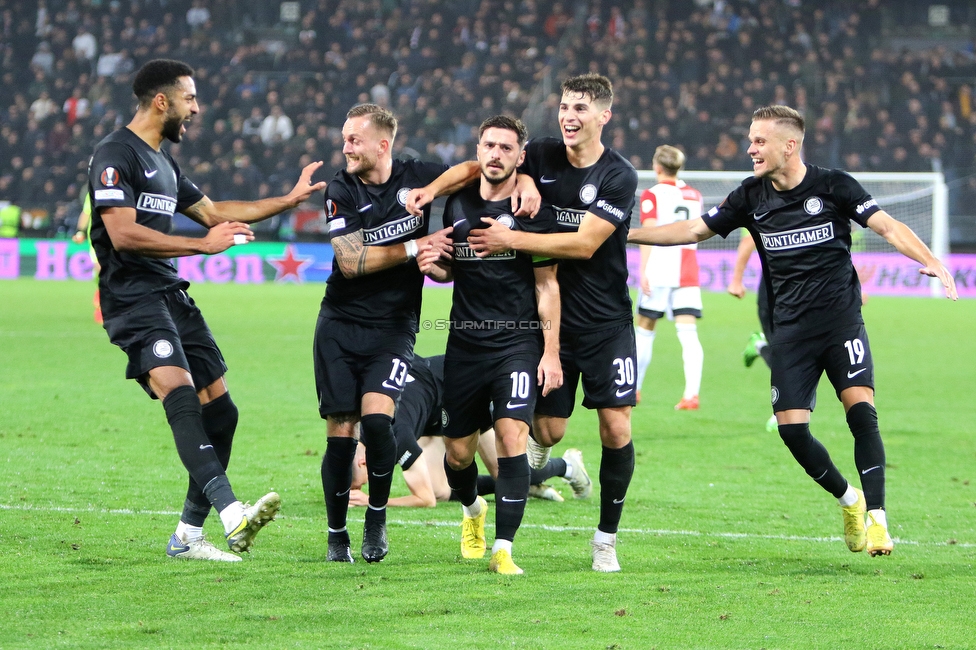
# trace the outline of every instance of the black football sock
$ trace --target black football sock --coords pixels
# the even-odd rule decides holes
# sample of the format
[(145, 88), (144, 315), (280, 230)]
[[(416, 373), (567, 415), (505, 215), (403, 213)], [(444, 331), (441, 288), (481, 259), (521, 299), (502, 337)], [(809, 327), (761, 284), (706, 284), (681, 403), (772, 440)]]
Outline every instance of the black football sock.
[(567, 465), (565, 460), (561, 458), (550, 458), (546, 465), (540, 469), (530, 468), (531, 472), (530, 481), (531, 485), (539, 485), (553, 477), (561, 477), (565, 475)]
[[(477, 494), (480, 496), (495, 494), (496, 488), (496, 479), (490, 475), (478, 475), (477, 480)], [(453, 492), (452, 491), (451, 500), (455, 500)]]
[(854, 438), (854, 456), (856, 467), (859, 472), (862, 486), (868, 510), (884, 508), (885, 502), (885, 473), (886, 455), (879, 428), (877, 413), (875, 407), (867, 402), (860, 402), (851, 407), (847, 414), (847, 421)]
[(627, 491), (633, 475), (635, 464), (635, 456), (634, 447), (632, 441), (620, 449), (614, 449), (603, 446), (600, 469), (601, 499), (601, 509), (598, 529), (604, 533), (615, 534), (618, 528)]
[[(234, 435), (238, 421), (238, 410), (229, 393), (225, 393), (202, 407), (202, 416), (204, 429), (225, 472), (228, 467)], [(194, 526), (202, 526), (211, 506), (202, 489), (190, 478), (181, 521)]]
[(496, 533), (496, 539), (512, 541), (521, 523), (524, 514), (530, 482), (530, 472), (526, 454), (513, 457), (498, 457), (498, 475), (496, 483), (495, 515)]
[(815, 438), (811, 435), (808, 422), (798, 424), (780, 424), (778, 428), (780, 436), (797, 461), (811, 478), (836, 498), (843, 496), (847, 489), (848, 483), (833, 463), (825, 447)]
[(203, 487), (203, 491), (209, 501), (219, 512), (237, 500), (232, 490), (213, 446), (208, 438), (204, 428), (201, 405), (195, 390), (192, 386), (180, 386), (169, 393), (163, 401), (163, 407), (173, 434), (178, 453), (183, 464), (196, 484)]
[(472, 505), (477, 499), (478, 493), (477, 489), (478, 473), (477, 463), (473, 461), (466, 468), (459, 470), (452, 469), (449, 464), (445, 454), (444, 463), (445, 471), (448, 483), (451, 489), (451, 500), (460, 501), (463, 506), (467, 507)]
[(378, 413), (361, 416), (361, 437), (366, 449), (366, 463), (369, 476), (369, 500), (370, 510), (384, 510), (389, 498), (396, 461), (396, 443), (392, 429), (393, 418), (385, 414)]
[(349, 501), (349, 495), (352, 479), (352, 468), (355, 456), (357, 442), (354, 438), (336, 437), (329, 437), (321, 467), (321, 475), (327, 513), (328, 527), (333, 530), (340, 530), (345, 528)]

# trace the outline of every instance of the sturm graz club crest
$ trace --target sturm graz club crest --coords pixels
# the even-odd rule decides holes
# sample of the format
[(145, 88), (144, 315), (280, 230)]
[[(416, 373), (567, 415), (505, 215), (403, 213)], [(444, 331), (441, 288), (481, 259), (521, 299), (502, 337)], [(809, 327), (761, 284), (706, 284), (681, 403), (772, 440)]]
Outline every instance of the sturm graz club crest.
[(498, 223), (504, 226), (509, 229), (513, 229), (515, 222), (513, 216), (508, 214), (504, 214), (497, 217), (496, 220)]
[(771, 404), (775, 405), (779, 398), (779, 391), (777, 387), (773, 386), (771, 389)]
[(818, 197), (814, 196), (807, 199), (804, 203), (804, 210), (811, 215), (817, 215), (822, 211), (824, 206), (823, 201)]
[(597, 193), (597, 188), (592, 184), (586, 184), (580, 189), (579, 196), (580, 199), (583, 203), (588, 205), (595, 200)]
[(169, 341), (161, 339), (155, 342), (152, 349), (154, 354), (159, 358), (169, 358), (173, 353), (173, 346)]
[(400, 205), (405, 207), (406, 203), (407, 197), (412, 188), (402, 188), (398, 190), (398, 191), (396, 196), (397, 200)]

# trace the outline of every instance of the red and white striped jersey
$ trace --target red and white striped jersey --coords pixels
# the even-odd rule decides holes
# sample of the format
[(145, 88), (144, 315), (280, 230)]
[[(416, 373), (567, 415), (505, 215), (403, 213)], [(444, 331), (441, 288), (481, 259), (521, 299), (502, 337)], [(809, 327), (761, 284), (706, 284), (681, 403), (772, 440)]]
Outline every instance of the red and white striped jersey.
[[(661, 182), (643, 192), (640, 201), (640, 219), (643, 227), (663, 226), (674, 222), (697, 219), (702, 215), (703, 202), (700, 192), (682, 181), (678, 180)], [(651, 286), (662, 287), (676, 287), (699, 286), (699, 271), (696, 254), (697, 244), (666, 247), (652, 246), (645, 271)]]

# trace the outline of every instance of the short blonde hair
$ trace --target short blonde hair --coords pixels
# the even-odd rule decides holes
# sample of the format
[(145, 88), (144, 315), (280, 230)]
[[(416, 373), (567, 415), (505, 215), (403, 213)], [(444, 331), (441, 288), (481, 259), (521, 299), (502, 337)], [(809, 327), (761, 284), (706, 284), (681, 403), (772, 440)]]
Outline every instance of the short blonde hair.
[(676, 147), (669, 145), (662, 145), (656, 148), (652, 160), (652, 164), (658, 164), (671, 175), (676, 176), (679, 171), (683, 168), (686, 160), (685, 154)]
[(762, 120), (770, 120), (774, 121), (778, 124), (790, 127), (799, 132), (801, 139), (805, 131), (805, 121), (803, 117), (799, 112), (792, 108), (784, 105), (771, 105), (758, 108), (753, 115), (753, 121)]
[(397, 132), (398, 124), (397, 119), (392, 112), (378, 105), (369, 103), (354, 105), (347, 113), (347, 119), (365, 116), (368, 116), (371, 124), (379, 131), (389, 136), (391, 143), (395, 138)]

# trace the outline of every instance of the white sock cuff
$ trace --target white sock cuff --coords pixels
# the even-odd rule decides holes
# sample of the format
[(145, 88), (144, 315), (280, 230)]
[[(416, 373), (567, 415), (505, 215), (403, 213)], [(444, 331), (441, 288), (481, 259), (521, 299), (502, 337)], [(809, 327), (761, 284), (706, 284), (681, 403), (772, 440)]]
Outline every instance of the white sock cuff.
[(857, 502), (857, 493), (855, 489), (852, 485), (848, 484), (847, 490), (838, 500), (839, 504), (844, 507), (852, 505)]
[(491, 552), (493, 554), (500, 550), (506, 550), (511, 556), (513, 542), (509, 540), (500, 539), (496, 539), (492, 547)]
[(598, 543), (615, 544), (616, 540), (616, 533), (608, 533), (601, 531), (598, 528), (595, 532), (593, 540)]

